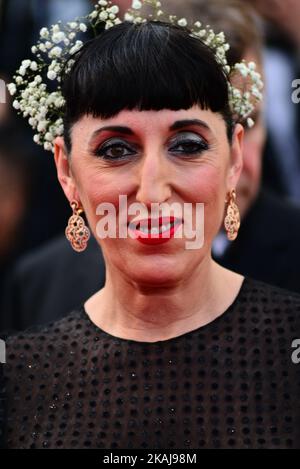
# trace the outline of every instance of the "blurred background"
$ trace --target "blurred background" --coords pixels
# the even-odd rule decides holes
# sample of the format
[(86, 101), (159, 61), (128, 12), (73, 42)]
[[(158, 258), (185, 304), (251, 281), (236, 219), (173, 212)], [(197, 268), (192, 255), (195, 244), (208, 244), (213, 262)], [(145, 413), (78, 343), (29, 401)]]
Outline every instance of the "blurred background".
[[(7, 91), (0, 101), (0, 300), (6, 294), (7, 280), (23, 257), (37, 251), (50, 241), (63, 235), (70, 214), (70, 208), (57, 180), (52, 153), (45, 151), (33, 142), (33, 132), (25, 120), (17, 115), (16, 111), (12, 108), (9, 95)], [(300, 106), (292, 101), (293, 82), (300, 77), (300, 0), (242, 0), (243, 4), (249, 4), (258, 19), (257, 26), (264, 40), (261, 48), (262, 66), (265, 76), (265, 107), (260, 112), (266, 134), (263, 145), (261, 185), (283, 202), (295, 207), (290, 216), (298, 219), (300, 207)], [(50, 25), (60, 20), (67, 21), (88, 13), (91, 9), (92, 2), (88, 0), (0, 0), (0, 79), (6, 83), (11, 82), (15, 71), (23, 59), (31, 57), (31, 47), (37, 40), (41, 27)], [(165, 4), (182, 13), (189, 12), (193, 17), (193, 12), (197, 12), (197, 19), (201, 17), (201, 5), (210, 4), (210, 0), (182, 2), (168, 0)], [(223, 0), (218, 7), (214, 6), (216, 15), (220, 19), (226, 11), (227, 1)], [(121, 15), (132, 2), (116, 0), (121, 9)], [(291, 287), (300, 292), (300, 274), (298, 284), (294, 281)], [(1, 330), (1, 315), (8, 314), (7, 310), (2, 310), (0, 317)], [(259, 228), (268, 230), (268, 224), (266, 220), (266, 225)], [(263, 225), (265, 220), (261, 219), (259, 223)], [(14, 324), (18, 327), (18, 320)], [(269, 279), (267, 274), (264, 279)]]

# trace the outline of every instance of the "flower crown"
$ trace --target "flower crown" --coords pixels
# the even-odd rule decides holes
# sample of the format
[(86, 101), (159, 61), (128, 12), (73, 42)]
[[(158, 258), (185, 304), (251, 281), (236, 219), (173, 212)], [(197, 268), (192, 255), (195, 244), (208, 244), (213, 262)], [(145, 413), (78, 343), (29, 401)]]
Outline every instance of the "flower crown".
[[(89, 27), (96, 33), (98, 24), (104, 24), (106, 29), (123, 22), (118, 16), (119, 7), (108, 0), (99, 0), (90, 14), (63, 25), (59, 22), (49, 28), (42, 28), (40, 32), (40, 38), (37, 44), (32, 47), (32, 53), (36, 56), (36, 60), (23, 60), (20, 67), (16, 72), (13, 83), (8, 84), (8, 89), (11, 95), (14, 96), (13, 107), (28, 120), (29, 124), (35, 131), (34, 142), (43, 146), (45, 150), (54, 151), (54, 139), (63, 134), (63, 118), (65, 101), (62, 95), (61, 88), (62, 73), (69, 72), (75, 60), (71, 57), (81, 49), (83, 43), (78, 37), (87, 32)], [(213, 50), (217, 61), (222, 65), (227, 76), (238, 73), (246, 80), (250, 80), (251, 85), (244, 91), (233, 86), (228, 78), (229, 96), (229, 101), (232, 112), (239, 119), (245, 120), (250, 128), (254, 123), (249, 117), (253, 111), (256, 103), (262, 99), (263, 82), (254, 62), (247, 63), (244, 61), (231, 67), (227, 64), (226, 53), (230, 47), (226, 40), (223, 32), (216, 34), (209, 26), (203, 27), (199, 20), (190, 25), (184, 17), (179, 19), (174, 15), (168, 15), (166, 21), (189, 29), (190, 35), (198, 38)], [(161, 9), (161, 2), (156, 0), (133, 0), (132, 5), (123, 16), (125, 21), (135, 23), (142, 23), (151, 20), (162, 21), (165, 14)], [(145, 17), (140, 14), (144, 4), (152, 6), (152, 12)], [(49, 91), (49, 83), (57, 81), (55, 91)], [(48, 81), (48, 85), (43, 81)]]

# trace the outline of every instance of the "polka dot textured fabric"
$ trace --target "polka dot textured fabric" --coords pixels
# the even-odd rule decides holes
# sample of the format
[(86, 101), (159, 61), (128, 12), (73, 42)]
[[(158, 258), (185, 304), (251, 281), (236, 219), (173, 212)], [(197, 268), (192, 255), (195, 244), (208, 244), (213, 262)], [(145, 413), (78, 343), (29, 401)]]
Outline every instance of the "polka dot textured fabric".
[(292, 362), (292, 342), (300, 337), (300, 297), (253, 280), (246, 277), (237, 298), (225, 313), (208, 325), (168, 340), (156, 342), (141, 342), (114, 337), (93, 324), (82, 306), (63, 319), (47, 326), (11, 336), (7, 342), (7, 363), (3, 368), (2, 398), (4, 448), (42, 448), (167, 449), (234, 448), (300, 448), (300, 366)]

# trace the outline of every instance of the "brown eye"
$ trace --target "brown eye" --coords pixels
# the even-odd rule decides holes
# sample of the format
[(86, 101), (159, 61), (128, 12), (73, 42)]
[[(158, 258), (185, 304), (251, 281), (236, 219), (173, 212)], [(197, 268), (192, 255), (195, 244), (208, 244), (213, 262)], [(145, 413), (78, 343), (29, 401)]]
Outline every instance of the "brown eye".
[(134, 154), (135, 154), (134, 150), (129, 147), (122, 142), (118, 141), (118, 142), (107, 144), (105, 144), (100, 147), (95, 151), (95, 155), (108, 160), (120, 160), (125, 159)]
[(124, 157), (124, 152), (125, 148), (120, 145), (112, 145), (110, 148), (105, 151), (105, 154), (110, 157), (117, 158)]

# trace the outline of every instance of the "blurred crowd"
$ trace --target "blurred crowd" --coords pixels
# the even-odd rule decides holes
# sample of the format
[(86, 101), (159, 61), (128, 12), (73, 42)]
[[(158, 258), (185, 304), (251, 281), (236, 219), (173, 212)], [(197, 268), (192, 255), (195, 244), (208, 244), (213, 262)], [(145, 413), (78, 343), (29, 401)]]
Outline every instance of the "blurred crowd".
[[(241, 211), (242, 223), (238, 240), (231, 245), (221, 231), (214, 242), (213, 255), (221, 264), (241, 273), (292, 291), (300, 292), (300, 249), (297, 244), (300, 237), (300, 105), (292, 100), (294, 80), (300, 78), (300, 0), (165, 0), (162, 5), (179, 16), (208, 22), (215, 30), (224, 31), (231, 46), (230, 61), (254, 60), (265, 79), (265, 101), (254, 110), (255, 126), (245, 131), (244, 167), (238, 190), (237, 202)], [(33, 132), (24, 120), (12, 108), (10, 98), (7, 91), (0, 101), (0, 329), (9, 328), (23, 329), (28, 326), (56, 319), (75, 307), (73, 295), (68, 295), (68, 291), (78, 291), (76, 301), (80, 303), (101, 287), (105, 279), (105, 266), (99, 267), (100, 252), (96, 241), (92, 239), (86, 252), (79, 255), (73, 252), (64, 238), (64, 231), (70, 214), (70, 208), (58, 182), (52, 154), (33, 143)], [(58, 20), (67, 21), (89, 12), (93, 2), (85, 0), (0, 0), (0, 83), (9, 83), (22, 59), (31, 57), (31, 45), (36, 42), (41, 27), (53, 24)], [(131, 2), (127, 0), (116, 0), (122, 14)]]

